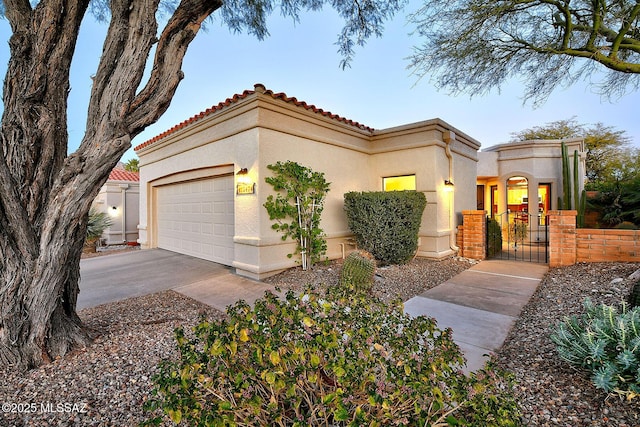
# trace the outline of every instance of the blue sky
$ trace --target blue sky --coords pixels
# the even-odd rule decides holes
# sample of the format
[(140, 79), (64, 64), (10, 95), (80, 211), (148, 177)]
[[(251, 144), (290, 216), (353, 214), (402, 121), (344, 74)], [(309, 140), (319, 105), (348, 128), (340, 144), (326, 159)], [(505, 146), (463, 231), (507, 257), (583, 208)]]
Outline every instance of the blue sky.
[[(179, 88), (169, 109), (162, 118), (133, 141), (135, 146), (236, 93), (253, 88), (254, 83), (262, 83), (269, 89), (280, 92), (374, 128), (381, 129), (439, 117), (481, 142), (483, 148), (508, 141), (512, 132), (575, 116), (579, 123), (590, 124), (600, 122), (627, 132), (636, 146), (640, 146), (640, 121), (638, 117), (638, 93), (632, 93), (611, 103), (602, 99), (584, 84), (556, 90), (544, 105), (536, 109), (522, 102), (522, 87), (516, 80), (489, 95), (470, 98), (467, 94), (454, 97), (436, 90), (427, 77), (419, 80), (406, 68), (412, 47), (419, 42), (410, 35), (411, 27), (407, 26), (404, 13), (387, 24), (383, 38), (370, 40), (364, 48), (358, 50), (351, 67), (343, 70), (339, 67), (340, 57), (334, 44), (343, 23), (332, 10), (303, 14), (298, 25), (276, 13), (269, 19), (270, 37), (261, 42), (251, 36), (233, 34), (217, 20), (192, 43), (184, 63), (185, 78)], [(88, 18), (84, 22), (72, 70), (69, 103), (70, 152), (76, 149), (83, 135), (91, 80), (99, 59), (106, 26)], [(0, 24), (0, 74), (5, 75), (8, 55), (9, 25), (4, 19)], [(133, 149), (123, 156), (125, 160), (134, 156)]]

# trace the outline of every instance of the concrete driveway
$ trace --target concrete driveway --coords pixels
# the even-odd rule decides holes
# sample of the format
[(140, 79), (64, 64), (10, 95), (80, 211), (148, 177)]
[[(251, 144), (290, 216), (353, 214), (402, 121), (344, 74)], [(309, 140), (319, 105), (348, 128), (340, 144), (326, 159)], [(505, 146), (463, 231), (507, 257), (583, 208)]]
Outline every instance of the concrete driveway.
[(140, 296), (175, 288), (183, 289), (219, 276), (232, 276), (230, 267), (204, 260), (160, 249), (150, 249), (85, 259), (80, 262), (81, 279), (77, 310), (132, 297)]

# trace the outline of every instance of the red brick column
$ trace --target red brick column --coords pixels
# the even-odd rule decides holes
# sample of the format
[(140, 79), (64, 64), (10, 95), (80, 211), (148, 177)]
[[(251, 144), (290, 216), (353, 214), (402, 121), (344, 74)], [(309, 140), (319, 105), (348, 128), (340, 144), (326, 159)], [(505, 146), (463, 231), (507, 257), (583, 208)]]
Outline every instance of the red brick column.
[(462, 211), (463, 217), (463, 225), (464, 229), (462, 239), (462, 253), (464, 257), (474, 259), (481, 260), (486, 258), (486, 211), (476, 210), (467, 210)]
[(549, 229), (549, 266), (552, 267), (566, 266), (575, 264), (577, 259), (576, 222), (577, 211), (573, 210), (562, 210), (558, 211), (548, 211)]

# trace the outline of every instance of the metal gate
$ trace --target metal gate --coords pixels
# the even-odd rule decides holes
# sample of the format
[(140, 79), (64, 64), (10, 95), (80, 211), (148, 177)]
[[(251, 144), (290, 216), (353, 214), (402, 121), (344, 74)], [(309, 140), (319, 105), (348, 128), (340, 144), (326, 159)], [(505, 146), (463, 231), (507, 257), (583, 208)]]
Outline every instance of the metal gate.
[(486, 251), (488, 259), (497, 259), (543, 263), (548, 263), (548, 221), (546, 215), (536, 215), (520, 211), (518, 212), (506, 212), (487, 219)]

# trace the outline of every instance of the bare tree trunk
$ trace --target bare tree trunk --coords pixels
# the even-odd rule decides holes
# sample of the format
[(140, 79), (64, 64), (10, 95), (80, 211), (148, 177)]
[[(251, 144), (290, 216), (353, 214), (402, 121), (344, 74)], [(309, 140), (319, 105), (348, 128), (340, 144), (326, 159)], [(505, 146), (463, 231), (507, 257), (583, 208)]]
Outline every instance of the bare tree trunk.
[[(186, 49), (197, 33), (203, 20), (221, 5), (219, 0), (183, 0), (158, 39), (155, 15), (159, 0), (111, 0), (111, 19), (100, 64), (94, 80), (85, 135), (79, 149), (67, 158), (67, 95), (69, 91), (69, 70), (81, 21), (90, 0), (42, 0), (33, 9), (27, 0), (5, 0), (6, 15), (13, 29), (10, 45), (11, 57), (4, 87), (4, 110), (0, 132), (0, 142), (3, 156), (0, 160), (0, 363), (29, 368), (63, 355), (71, 349), (89, 344), (90, 338), (76, 313), (80, 258), (86, 231), (87, 214), (92, 202), (111, 170), (131, 144), (131, 139), (160, 117), (166, 110), (182, 77), (181, 66)], [(156, 41), (158, 45), (151, 78), (138, 94), (149, 52)]]

